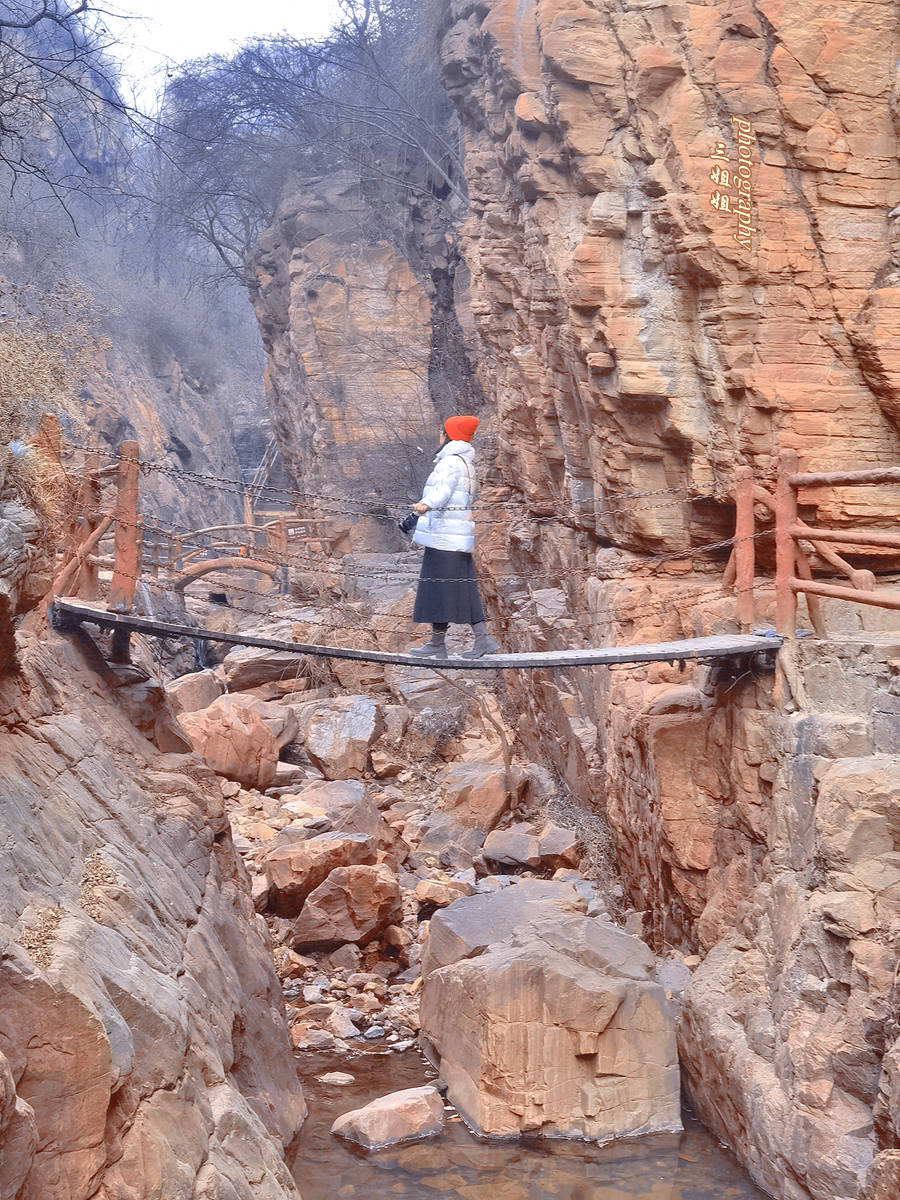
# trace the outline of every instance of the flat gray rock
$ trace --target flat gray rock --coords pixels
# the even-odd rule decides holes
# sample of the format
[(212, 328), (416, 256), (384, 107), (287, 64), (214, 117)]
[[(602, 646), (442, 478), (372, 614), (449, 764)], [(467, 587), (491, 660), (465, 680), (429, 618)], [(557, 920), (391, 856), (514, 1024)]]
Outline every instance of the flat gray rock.
[(493, 893), (480, 893), (456, 901), (433, 915), (423, 954), (422, 973), (425, 977), (433, 970), (481, 953), (489, 946), (509, 940), (518, 929), (548, 914), (584, 913), (587, 904), (570, 883), (562, 881), (540, 880), (523, 880)]

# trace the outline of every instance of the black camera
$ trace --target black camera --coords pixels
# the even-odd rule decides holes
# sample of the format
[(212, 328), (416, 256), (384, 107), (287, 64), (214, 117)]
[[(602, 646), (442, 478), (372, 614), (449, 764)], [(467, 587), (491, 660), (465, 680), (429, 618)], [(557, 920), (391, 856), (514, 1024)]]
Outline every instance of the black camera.
[(420, 515), (414, 512), (410, 512), (398, 523), (400, 530), (405, 534), (411, 534), (415, 527)]

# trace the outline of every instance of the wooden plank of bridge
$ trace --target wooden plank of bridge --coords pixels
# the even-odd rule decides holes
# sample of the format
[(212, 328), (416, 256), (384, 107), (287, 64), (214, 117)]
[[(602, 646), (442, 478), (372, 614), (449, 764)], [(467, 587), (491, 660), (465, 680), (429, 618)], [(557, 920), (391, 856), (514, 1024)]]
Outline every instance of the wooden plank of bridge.
[(668, 662), (743, 657), (759, 653), (771, 655), (781, 647), (782, 638), (753, 635), (724, 635), (671, 642), (614, 647), (610, 646), (536, 653), (497, 654), (478, 659), (455, 658), (427, 659), (402, 654), (315, 645), (193, 627), (111, 612), (107, 609), (66, 598), (55, 601), (50, 617), (57, 628), (68, 629), (85, 621), (116, 630), (136, 631), (155, 636), (199, 639), (317, 656), (446, 670), (559, 669), (569, 667), (609, 666), (653, 662)]

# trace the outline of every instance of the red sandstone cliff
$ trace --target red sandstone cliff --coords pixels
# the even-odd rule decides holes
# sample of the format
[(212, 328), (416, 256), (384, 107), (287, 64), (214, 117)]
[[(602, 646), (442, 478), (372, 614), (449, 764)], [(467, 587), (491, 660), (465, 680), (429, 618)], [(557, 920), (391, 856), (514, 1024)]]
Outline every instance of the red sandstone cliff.
[[(446, 80), (463, 120), (472, 207), (461, 236), (471, 275), (480, 375), (496, 417), (501, 481), (482, 558), (498, 576), (497, 604), (511, 639), (533, 646), (687, 636), (733, 628), (733, 602), (718, 593), (719, 556), (689, 550), (734, 532), (726, 500), (736, 464), (749, 463), (765, 478), (777, 448), (794, 447), (810, 469), (897, 462), (900, 443), (895, 392), (897, 263), (893, 224), (899, 177), (892, 76), (898, 26), (889, 4), (849, 5), (837, 17), (805, 4), (473, 3), (450, 2), (442, 52)], [(526, 730), (563, 747), (557, 762), (582, 800), (606, 807), (618, 837), (620, 866), (654, 941), (699, 949), (702, 959), (689, 994), (682, 1045), (688, 1082), (703, 1115), (773, 1194), (793, 1200), (889, 1195), (897, 1182), (896, 983), (898, 896), (896, 809), (900, 763), (897, 642), (887, 618), (833, 609), (826, 615), (849, 650), (806, 652), (787, 692), (785, 680), (678, 675), (666, 667), (515, 684)], [(895, 517), (899, 497), (885, 490), (802, 497), (826, 520)], [(650, 493), (617, 502), (616, 491)]]

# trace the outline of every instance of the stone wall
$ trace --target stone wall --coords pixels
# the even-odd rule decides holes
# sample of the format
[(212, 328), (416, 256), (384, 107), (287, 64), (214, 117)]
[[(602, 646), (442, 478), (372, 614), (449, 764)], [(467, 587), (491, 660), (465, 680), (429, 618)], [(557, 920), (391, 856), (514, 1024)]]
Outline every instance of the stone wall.
[(199, 1200), (233, 1196), (296, 1200), (297, 1193), (281, 1155), (306, 1113), (294, 1070), (282, 999), (265, 928), (253, 910), (247, 876), (235, 853), (218, 780), (196, 757), (160, 752), (166, 727), (157, 689), (106, 669), (96, 650), (45, 632), (41, 638), (20, 634), (20, 668), (0, 681), (0, 913), (0, 1193), (11, 1200), (142, 1200), (154, 1196)]

